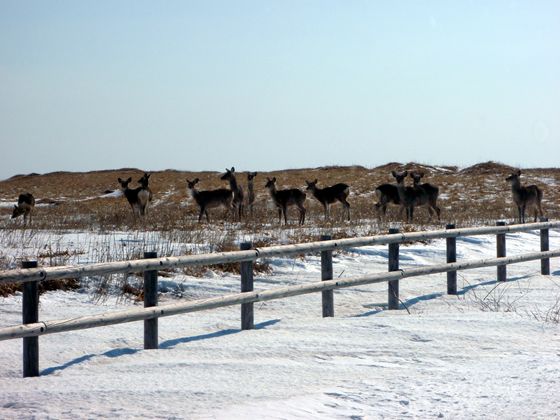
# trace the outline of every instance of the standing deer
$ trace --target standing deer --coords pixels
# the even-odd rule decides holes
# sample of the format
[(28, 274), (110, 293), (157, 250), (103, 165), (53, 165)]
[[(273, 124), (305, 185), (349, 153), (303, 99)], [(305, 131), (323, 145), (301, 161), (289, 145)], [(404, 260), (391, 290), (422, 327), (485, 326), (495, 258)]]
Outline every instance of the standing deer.
[(304, 225), (306, 209), (303, 205), (306, 199), (306, 194), (298, 189), (292, 189), (276, 190), (276, 179), (275, 177), (271, 179), (267, 177), (267, 182), (265, 186), (268, 190), (278, 210), (280, 225), (283, 213), (286, 226), (287, 224), (287, 210), (288, 206), (297, 206), (299, 211), (299, 225)]
[(240, 222), (244, 214), (244, 192), (241, 186), (237, 182), (235, 175), (235, 169), (233, 166), (230, 170), (226, 168), (226, 174), (221, 176), (221, 180), (229, 180), (230, 188), (233, 194), (233, 198), (232, 203), (235, 215)]
[(128, 179), (124, 180), (119, 177), (118, 181), (121, 187), (121, 190), (126, 198), (132, 209), (134, 218), (138, 216), (144, 216), (145, 214), (146, 207), (149, 201), (150, 193), (145, 189), (141, 186), (137, 188), (133, 189), (129, 189), (129, 184), (132, 180), (131, 176)]
[(537, 212), (542, 218), (543, 214), (541, 203), (543, 194), (540, 188), (536, 185), (522, 186), (520, 180), (521, 171), (518, 170), (509, 176), (505, 180), (511, 183), (513, 200), (518, 209), (519, 223), (525, 223), (525, 214), (527, 207), (533, 207), (534, 211), (534, 221), (537, 222)]
[(18, 204), (14, 206), (11, 218), (16, 218), (23, 214), (24, 218), (24, 225), (26, 225), (29, 217), (29, 224), (32, 220), (32, 213), (34, 209), (35, 203), (34, 196), (30, 193), (21, 193), (18, 198)]
[(257, 172), (249, 172), (247, 175), (247, 179), (248, 199), (248, 206), (250, 210), (251, 218), (253, 215), (253, 211), (255, 199), (254, 186), (254, 179), (257, 175)]
[(421, 172), (411, 171), (410, 176), (413, 180), (413, 188), (424, 190), (425, 194), (419, 193), (422, 197), (419, 201), (418, 205), (427, 205), (429, 214), (431, 219), (434, 210), (437, 215), (439, 221), (440, 220), (441, 210), (437, 205), (437, 201), (439, 194), (439, 188), (429, 183), (420, 184), (420, 181), (425, 174)]
[(347, 220), (350, 220), (350, 205), (347, 200), (350, 187), (346, 184), (342, 183), (338, 183), (332, 186), (323, 188), (323, 189), (317, 187), (318, 180), (316, 178), (313, 182), (306, 181), (307, 186), (307, 190), (311, 191), (314, 197), (323, 205), (325, 217), (325, 220), (328, 220), (330, 215), (330, 204), (331, 204), (337, 201), (341, 202), (347, 215)]
[(208, 224), (210, 221), (208, 209), (223, 206), (228, 210), (232, 210), (232, 203), (233, 195), (231, 190), (226, 188), (212, 190), (198, 191), (195, 186), (199, 182), (199, 178), (196, 178), (192, 181), (186, 180), (188, 188), (191, 192), (193, 198), (196, 202), (200, 209), (198, 220), (199, 224), (204, 213), (206, 216)]
[(143, 173), (145, 174), (138, 180), (138, 182), (141, 186), (142, 190), (140, 191), (138, 195), (141, 202), (145, 202), (146, 203), (145, 208), (145, 212), (147, 212), (147, 204), (152, 201), (153, 195), (152, 191), (149, 187), (149, 179), (151, 175), (151, 174), (147, 173)]
[(389, 204), (394, 204), (400, 206), (400, 210), (399, 217), (402, 213), (403, 207), (399, 204), (401, 204), (397, 185), (385, 183), (378, 186), (375, 190), (375, 192), (378, 198), (378, 202), (374, 205), (380, 218), (384, 218), (386, 216), (387, 206)]
[(439, 221), (440, 211), (436, 204), (437, 196), (439, 191), (437, 187), (433, 186), (425, 188), (421, 185), (407, 186), (404, 185), (404, 180), (408, 175), (408, 171), (400, 172), (392, 171), (392, 175), (397, 179), (397, 184), (401, 206), (405, 208), (406, 212), (406, 221), (410, 224), (413, 220), (414, 208), (423, 205), (429, 205), (429, 212), (432, 216), (432, 208), (437, 212)]

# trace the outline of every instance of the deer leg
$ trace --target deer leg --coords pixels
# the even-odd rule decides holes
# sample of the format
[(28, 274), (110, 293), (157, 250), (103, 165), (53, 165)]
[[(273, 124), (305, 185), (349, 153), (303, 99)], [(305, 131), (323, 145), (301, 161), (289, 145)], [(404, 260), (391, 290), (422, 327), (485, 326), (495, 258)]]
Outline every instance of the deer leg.
[(303, 206), (301, 207), (300, 208), (300, 225), (303, 225), (305, 221), (305, 218), (306, 210)]
[(434, 206), (438, 219), (439, 222), (441, 219), (440, 217), (441, 213), (441, 209), (436, 205), (434, 205)]
[(287, 206), (283, 206), (283, 209), (282, 210), (284, 215), (285, 225), (287, 225), (288, 224), (287, 219)]

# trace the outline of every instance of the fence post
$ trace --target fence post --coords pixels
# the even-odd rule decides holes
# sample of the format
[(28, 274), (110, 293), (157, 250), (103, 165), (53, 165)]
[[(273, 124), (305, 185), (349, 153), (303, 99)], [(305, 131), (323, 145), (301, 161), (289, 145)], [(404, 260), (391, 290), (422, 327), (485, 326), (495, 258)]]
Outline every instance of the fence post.
[[(506, 237), (505, 233), (498, 233), (496, 237), (497, 255), (498, 258), (502, 257), (506, 257)], [(497, 267), (497, 281), (507, 281), (507, 265), (502, 265)], [(504, 226), (506, 225), (505, 221), (498, 221), (496, 226)]]
[[(545, 228), (540, 230), (540, 240), (541, 252), (549, 251), (549, 228)], [(546, 275), (550, 275), (550, 258), (542, 258), (541, 261), (541, 274)], [(548, 218), (542, 216), (540, 219), (541, 222), (548, 222)]]
[[(456, 237), (447, 237), (446, 240), (446, 247), (447, 263), (456, 263)], [(447, 293), (451, 295), (457, 295), (457, 271), (451, 271), (447, 273)], [(445, 229), (455, 229), (455, 224), (447, 224)]]
[[(35, 323), (39, 322), (39, 300), (38, 287), (39, 281), (23, 282), (22, 324)], [(23, 337), (23, 377), (35, 377), (39, 376), (39, 336), (32, 337)], [(38, 264), (37, 261), (22, 261), (22, 268), (37, 268)]]
[[(254, 287), (253, 276), (253, 261), (244, 261), (240, 263), (241, 285), (241, 292), (248, 292), (253, 291)], [(241, 305), (241, 330), (247, 330), (254, 329), (254, 310), (253, 303), (245, 303)], [(252, 242), (244, 242), (240, 244), (240, 250), (248, 250), (252, 248)]]
[[(388, 309), (390, 310), (399, 309), (399, 280), (388, 281)], [(399, 270), (399, 243), (391, 243), (388, 246), (389, 250), (388, 271), (395, 271)], [(399, 229), (395, 228), (389, 228), (389, 234), (395, 234), (399, 233)]]
[[(329, 280), (333, 279), (333, 271), (332, 254), (332, 250), (321, 251), (321, 281)], [(334, 317), (334, 290), (326, 290), (322, 292), (322, 317)], [(322, 235), (321, 240), (323, 241), (332, 239), (332, 235)]]
[[(158, 296), (157, 292), (158, 286), (158, 270), (150, 270), (148, 271), (144, 271), (144, 307), (150, 307), (157, 306), (158, 302)], [(144, 349), (158, 349), (158, 317), (144, 320)], [(144, 252), (144, 259), (157, 258), (157, 252)]]

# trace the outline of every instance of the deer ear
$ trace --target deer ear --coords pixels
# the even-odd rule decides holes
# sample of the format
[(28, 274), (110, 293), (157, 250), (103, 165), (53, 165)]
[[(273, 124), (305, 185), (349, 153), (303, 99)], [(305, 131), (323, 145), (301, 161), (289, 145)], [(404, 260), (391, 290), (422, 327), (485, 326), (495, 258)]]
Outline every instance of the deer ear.
[(130, 176), (127, 180), (127, 182), (131, 182), (132, 180), (132, 179)]
[(521, 170), (518, 169), (516, 173), (517, 173), (518, 176), (521, 175)]
[(232, 173), (235, 172), (235, 169), (232, 165), (231, 171)]
[(118, 179), (119, 184), (120, 183), (122, 182), (122, 181), (120, 177)]
[(318, 183), (318, 179), (316, 178), (313, 183), (315, 184)]
[(407, 177), (406, 176), (408, 175), (408, 171), (406, 169), (403, 173), (403, 176)]

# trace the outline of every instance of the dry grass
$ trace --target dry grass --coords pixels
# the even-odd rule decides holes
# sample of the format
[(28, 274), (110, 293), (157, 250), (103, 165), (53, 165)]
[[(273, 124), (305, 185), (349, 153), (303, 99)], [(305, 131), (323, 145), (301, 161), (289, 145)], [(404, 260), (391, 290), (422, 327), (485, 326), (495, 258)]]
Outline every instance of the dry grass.
[[(494, 162), (486, 162), (461, 170), (454, 167), (436, 167), (415, 163), (391, 163), (375, 168), (367, 168), (359, 166), (285, 170), (258, 174), (254, 183), (256, 198), (254, 215), (236, 223), (224, 209), (210, 209), (211, 223), (197, 223), (198, 209), (186, 188), (186, 179), (200, 178), (200, 190), (228, 187), (227, 183), (220, 180), (221, 172), (183, 172), (171, 170), (152, 173), (150, 184), (154, 198), (142, 220), (134, 220), (131, 209), (124, 197), (103, 196), (108, 192), (118, 189), (117, 178), (132, 177), (134, 184), (144, 173), (138, 169), (126, 169), (80, 173), (60, 172), (42, 175), (17, 176), (0, 182), (0, 232), (8, 243), (18, 243), (23, 219), (10, 220), (11, 208), (21, 192), (32, 192), (37, 202), (32, 225), (26, 228), (31, 237), (43, 231), (48, 232), (90, 231), (99, 233), (130, 232), (134, 234), (157, 232), (160, 236), (159, 256), (170, 255), (176, 251), (173, 244), (196, 244), (194, 249), (185, 246), (185, 253), (236, 251), (240, 238), (251, 237), (256, 247), (287, 243), (314, 241), (325, 231), (337, 238), (385, 233), (390, 225), (400, 227), (401, 232), (442, 228), (448, 223), (455, 223), (457, 227), (477, 225), (494, 225), (497, 220), (508, 219), (513, 222), (515, 215), (509, 184), (504, 180), (514, 168)], [(439, 205), (442, 209), (442, 221), (429, 220), (427, 208), (415, 211), (415, 224), (405, 224), (398, 218), (398, 208), (389, 206), (386, 222), (380, 224), (374, 206), (376, 201), (375, 188), (382, 183), (394, 183), (391, 170), (422, 170), (425, 174), (424, 180), (440, 187)], [(338, 203), (332, 206), (330, 222), (323, 220), (323, 208), (308, 191), (306, 225), (298, 227), (294, 208), (288, 211), (290, 226), (278, 225), (278, 215), (264, 186), (268, 177), (276, 177), (278, 188), (305, 188), (305, 181), (318, 179), (320, 188), (343, 181), (350, 185), (351, 222), (342, 221), (342, 206)], [(522, 173), (522, 184), (537, 184), (544, 192), (543, 208), (548, 219), (558, 219), (560, 215), (560, 169), (525, 169)], [(63, 265), (71, 262), (80, 250), (50, 247), (35, 252), (41, 266)], [(122, 254), (105, 255), (101, 249), (96, 258), (101, 262), (142, 257), (139, 249), (126, 247)], [(124, 296), (141, 300), (141, 288), (137, 281), (125, 278), (118, 286)], [(109, 290), (112, 276), (106, 276), (97, 286), (97, 296), (103, 296)], [(182, 273), (194, 276), (204, 275), (207, 267), (191, 267)], [(13, 267), (14, 257), (7, 258), (0, 253), (0, 268)], [(0, 287), (0, 295), (13, 293), (20, 289), (14, 284)], [(239, 272), (238, 263), (214, 267), (222, 271)], [(268, 272), (271, 268), (265, 263), (257, 263), (254, 268), (258, 272)], [(51, 287), (78, 288), (78, 282), (72, 281)], [(247, 180), (246, 173), (238, 173), (238, 182), (246, 189)]]
[[(341, 204), (333, 205), (333, 220), (325, 223), (321, 205), (308, 192), (306, 225), (323, 229), (337, 227), (371, 226), (371, 233), (386, 229), (385, 225), (377, 226), (375, 208), (375, 187), (383, 183), (394, 183), (390, 170), (415, 169), (426, 173), (424, 180), (440, 187), (442, 214), (442, 222), (429, 221), (427, 209), (417, 209), (415, 226), (419, 228), (423, 225), (442, 226), (450, 222), (463, 226), (475, 224), (494, 224), (497, 219), (511, 219), (515, 216), (509, 186), (504, 179), (511, 171), (511, 167), (488, 161), (462, 170), (452, 167), (436, 167), (414, 163), (405, 164), (393, 163), (370, 169), (359, 166), (285, 170), (259, 174), (255, 181), (256, 202), (254, 217), (245, 219), (241, 224), (243, 228), (257, 232), (278, 225), (277, 211), (270, 204), (268, 193), (264, 188), (267, 176), (278, 178), (278, 188), (304, 188), (306, 180), (318, 179), (321, 187), (344, 181), (351, 186), (350, 202), (352, 218), (350, 223), (340, 222)], [(150, 186), (155, 197), (148, 209), (149, 214), (141, 221), (134, 220), (129, 206), (124, 198), (102, 197), (105, 192), (118, 189), (117, 178), (131, 176), (135, 182), (144, 172), (134, 169), (118, 170), (83, 173), (60, 172), (42, 175), (19, 176), (0, 182), (0, 201), (14, 204), (19, 193), (26, 191), (33, 193), (37, 201), (33, 224), (34, 229), (75, 229), (101, 231), (126, 230), (153, 230), (162, 232), (176, 230), (198, 231), (207, 228), (207, 223), (197, 224), (198, 209), (186, 189), (186, 179), (200, 178), (200, 189), (211, 189), (228, 186), (219, 179), (220, 172), (182, 172), (170, 170), (153, 173)], [(560, 213), (560, 169), (525, 169), (522, 175), (522, 183), (537, 184), (544, 192), (544, 210), (549, 219), (557, 219)], [(227, 226), (233, 221), (222, 209), (211, 209), (212, 225)], [(9, 229), (15, 225), (21, 225), (22, 219), (9, 220), (10, 209), (5, 205), (0, 211), (1, 218), (0, 229)], [(389, 207), (388, 221), (398, 222), (397, 208)], [(246, 187), (246, 174), (240, 173), (237, 180)], [(291, 222), (295, 225), (295, 210), (289, 211)]]

